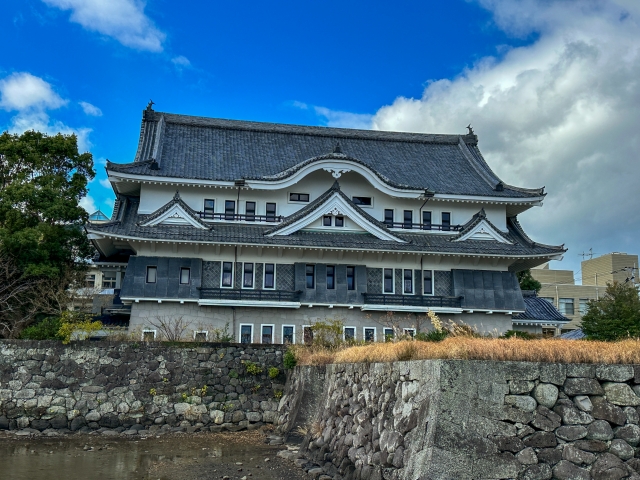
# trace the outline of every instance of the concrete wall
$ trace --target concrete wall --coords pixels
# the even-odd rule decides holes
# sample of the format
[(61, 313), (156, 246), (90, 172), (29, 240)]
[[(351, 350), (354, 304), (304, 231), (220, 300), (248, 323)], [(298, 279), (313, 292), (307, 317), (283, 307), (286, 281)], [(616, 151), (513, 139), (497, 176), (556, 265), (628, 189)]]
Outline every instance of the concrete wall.
[[(625, 365), (545, 364), (518, 362), (438, 360), (371, 364), (328, 365), (326, 369), (323, 394), (316, 397), (320, 404), (318, 414), (310, 421), (302, 450), (310, 462), (334, 478), (347, 479), (443, 480), (520, 479), (601, 480), (640, 479), (639, 445), (640, 441), (640, 366)], [(291, 405), (282, 397), (279, 421), (283, 432), (297, 423), (284, 412)], [(310, 371), (297, 367), (293, 377), (309, 377)]]
[[(1, 341), (0, 346), (0, 428), (45, 430), (51, 428), (90, 431), (102, 428), (123, 430), (137, 424), (153, 430), (187, 431), (206, 430), (216, 431), (252, 428), (275, 421), (279, 398), (284, 390), (283, 348), (275, 346), (204, 345), (197, 348), (174, 348), (157, 344), (116, 343), (110, 344), (80, 343), (65, 347), (57, 342)], [(247, 362), (255, 362), (263, 371), (250, 373)], [(268, 367), (276, 367), (280, 373), (273, 379), (268, 375)]]

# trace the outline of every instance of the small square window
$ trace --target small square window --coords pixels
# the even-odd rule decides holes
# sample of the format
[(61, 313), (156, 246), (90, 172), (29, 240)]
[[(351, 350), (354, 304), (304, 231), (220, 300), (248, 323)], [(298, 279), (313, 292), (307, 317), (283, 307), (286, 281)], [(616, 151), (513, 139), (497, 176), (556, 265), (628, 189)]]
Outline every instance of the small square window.
[(343, 227), (344, 225), (344, 217), (340, 216), (336, 216), (335, 219), (335, 226), (338, 227)]
[(403, 331), (403, 332), (405, 335), (409, 335), (412, 339), (415, 335), (416, 331), (414, 328), (405, 328)]
[(194, 331), (194, 341), (199, 342), (206, 342), (208, 337), (208, 331)]
[(154, 330), (143, 330), (142, 335), (142, 340), (146, 342), (150, 342), (155, 341), (156, 337), (156, 331)]
[(146, 283), (156, 283), (157, 279), (157, 267), (155, 266), (149, 266), (147, 267), (146, 276)]
[(395, 335), (393, 328), (384, 328), (384, 333), (385, 341), (391, 341), (394, 339)]
[(185, 285), (190, 283), (190, 268), (181, 268), (180, 271), (180, 284), (181, 284)]
[(355, 327), (344, 327), (344, 340), (347, 341), (351, 341), (355, 340), (356, 331)]
[(295, 193), (290, 193), (289, 195), (289, 199), (290, 201), (301, 202), (309, 202), (309, 194)]
[(324, 216), (323, 219), (323, 226), (332, 226), (332, 217), (330, 216)]
[(372, 204), (372, 199), (371, 197), (353, 196), (352, 199), (353, 203), (360, 206), (371, 206)]

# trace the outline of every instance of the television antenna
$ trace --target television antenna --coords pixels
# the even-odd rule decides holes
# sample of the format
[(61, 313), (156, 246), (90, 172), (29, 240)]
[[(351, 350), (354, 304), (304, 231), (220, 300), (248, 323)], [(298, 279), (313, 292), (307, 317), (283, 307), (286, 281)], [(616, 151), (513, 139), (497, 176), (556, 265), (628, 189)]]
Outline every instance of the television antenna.
[(592, 250), (594, 249), (590, 248), (588, 252), (589, 253), (584, 252), (577, 255), (583, 257), (583, 261), (586, 257), (589, 257), (589, 259), (592, 259), (594, 254)]

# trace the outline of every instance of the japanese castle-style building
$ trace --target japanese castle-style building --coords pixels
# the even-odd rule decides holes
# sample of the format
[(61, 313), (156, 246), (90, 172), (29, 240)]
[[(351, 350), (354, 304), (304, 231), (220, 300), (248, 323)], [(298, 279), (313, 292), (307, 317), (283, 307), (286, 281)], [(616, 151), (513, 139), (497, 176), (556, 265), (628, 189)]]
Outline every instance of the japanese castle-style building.
[(150, 104), (144, 112), (135, 161), (125, 164), (107, 163), (107, 173), (117, 197), (111, 221), (87, 224), (87, 232), (103, 259), (129, 254), (126, 272), (121, 282), (120, 300), (131, 307), (130, 327), (153, 332), (153, 319), (179, 318), (189, 323), (194, 338), (207, 338), (207, 333), (228, 323), (237, 342), (302, 342), (312, 322), (329, 318), (343, 320), (346, 337), (381, 341), (389, 332), (389, 324), (381, 320), (391, 311), (408, 331), (430, 309), (446, 320), (462, 321), (486, 332), (511, 330), (512, 316), (526, 310), (515, 272), (561, 257), (566, 249), (534, 242), (522, 230), (516, 216), (534, 206), (540, 206), (545, 196), (543, 189), (526, 189), (505, 184), (492, 171), (478, 149), (478, 139), (471, 129), (464, 135), (442, 135), (358, 130), (235, 121), (154, 112)]

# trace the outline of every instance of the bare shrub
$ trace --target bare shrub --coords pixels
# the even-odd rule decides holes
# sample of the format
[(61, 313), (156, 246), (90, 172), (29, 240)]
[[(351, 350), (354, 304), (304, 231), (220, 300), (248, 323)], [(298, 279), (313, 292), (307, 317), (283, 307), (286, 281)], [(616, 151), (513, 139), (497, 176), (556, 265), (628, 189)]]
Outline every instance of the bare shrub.
[(158, 332), (156, 340), (161, 340), (173, 342), (177, 342), (183, 340), (190, 327), (193, 322), (185, 320), (183, 316), (162, 316), (158, 315), (147, 322), (151, 327), (155, 328)]

